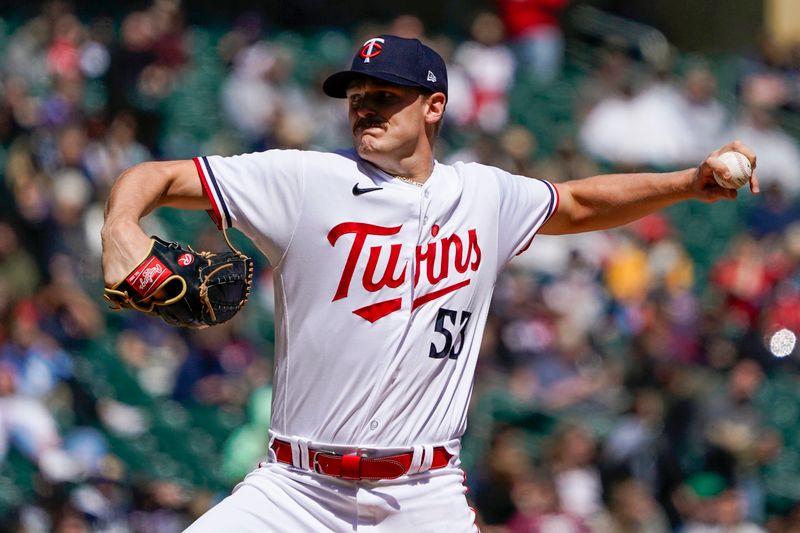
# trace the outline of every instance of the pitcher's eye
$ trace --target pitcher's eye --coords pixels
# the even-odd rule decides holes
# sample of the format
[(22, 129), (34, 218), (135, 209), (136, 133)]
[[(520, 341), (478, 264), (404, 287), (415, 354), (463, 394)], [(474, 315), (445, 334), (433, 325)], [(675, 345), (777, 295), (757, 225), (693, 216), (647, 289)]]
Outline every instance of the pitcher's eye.
[(363, 96), (361, 95), (351, 95), (349, 98), (350, 106), (353, 107), (358, 107), (361, 103), (363, 100)]

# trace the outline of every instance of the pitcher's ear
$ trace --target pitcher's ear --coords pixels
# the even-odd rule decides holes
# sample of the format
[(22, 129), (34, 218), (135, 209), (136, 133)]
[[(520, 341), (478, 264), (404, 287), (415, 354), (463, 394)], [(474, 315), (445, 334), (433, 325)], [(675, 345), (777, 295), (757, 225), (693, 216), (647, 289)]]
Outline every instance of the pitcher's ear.
[(447, 98), (445, 94), (441, 92), (436, 92), (429, 95), (427, 98), (426, 122), (432, 124), (441, 121), (445, 110)]

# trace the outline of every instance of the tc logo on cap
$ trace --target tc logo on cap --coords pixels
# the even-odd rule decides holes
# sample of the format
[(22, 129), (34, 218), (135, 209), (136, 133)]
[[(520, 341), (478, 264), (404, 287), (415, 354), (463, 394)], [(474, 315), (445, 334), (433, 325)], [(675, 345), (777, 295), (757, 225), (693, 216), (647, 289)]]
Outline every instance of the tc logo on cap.
[(382, 51), (385, 40), (382, 38), (372, 38), (365, 42), (359, 54), (359, 56), (364, 59), (364, 63), (369, 63), (371, 58), (378, 56)]

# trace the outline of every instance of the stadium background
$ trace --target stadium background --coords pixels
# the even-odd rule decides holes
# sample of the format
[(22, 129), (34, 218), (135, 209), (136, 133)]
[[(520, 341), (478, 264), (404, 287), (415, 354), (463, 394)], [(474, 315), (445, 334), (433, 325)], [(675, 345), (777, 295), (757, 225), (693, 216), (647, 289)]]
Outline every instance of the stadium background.
[[(99, 233), (107, 190), (119, 171), (140, 161), (285, 147), (332, 148), (348, 145), (342, 107), (319, 94), (319, 79), (348, 63), (355, 42), (380, 30), (423, 36), (449, 59), (452, 95), (437, 158), (474, 160), (557, 181), (613, 170), (690, 167), (721, 140), (740, 138), (757, 150), (764, 194), (725, 204), (686, 203), (619, 230), (575, 237), (537, 238), (536, 247), (509, 267), (499, 281), (479, 364), (463, 457), (470, 494), (484, 531), (538, 531), (557, 523), (576, 531), (710, 531), (711, 526), (784, 532), (800, 530), (800, 395), (794, 335), (777, 330), (800, 331), (800, 135), (797, 33), (789, 2), (598, 2), (533, 1), (546, 14), (526, 29), (508, 2), (409, 2), (402, 7), (372, 2), (269, 2), (257, 10), (237, 1), (219, 3), (158, 0), (152, 3), (0, 3), (0, 455), (0, 531), (177, 531), (227, 493), (264, 451), (271, 393), (272, 289), (269, 265), (259, 255), (257, 287), (244, 313), (227, 325), (198, 332), (178, 331), (132, 313), (111, 313), (100, 300)], [(163, 210), (145, 219), (149, 231), (206, 249), (225, 246), (206, 214)], [(552, 69), (525, 60), (531, 47), (557, 61)], [(553, 44), (565, 37), (563, 55)], [(257, 254), (241, 237), (236, 243)]]

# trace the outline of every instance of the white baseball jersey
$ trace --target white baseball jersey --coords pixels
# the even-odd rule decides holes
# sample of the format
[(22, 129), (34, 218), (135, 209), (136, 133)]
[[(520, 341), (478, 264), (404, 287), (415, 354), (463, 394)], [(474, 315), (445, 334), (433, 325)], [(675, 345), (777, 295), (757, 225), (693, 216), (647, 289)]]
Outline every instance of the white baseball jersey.
[(399, 180), (358, 157), (353, 151), (326, 153), (307, 151), (274, 150), (231, 157), (210, 156), (194, 159), (218, 226), (239, 228), (263, 251), (275, 269), (276, 337), (272, 430), (282, 435), (303, 437), (313, 442), (353, 446), (398, 447), (444, 442), (463, 435), (477, 357), (496, 276), (510, 258), (527, 248), (538, 229), (558, 207), (557, 190), (546, 181), (516, 176), (495, 168), (477, 164), (434, 165), (432, 174), (422, 188)]

